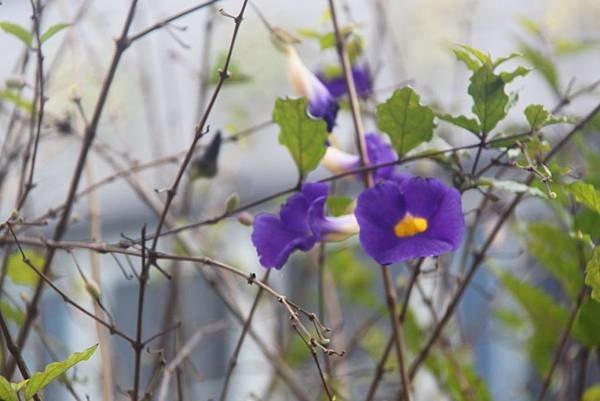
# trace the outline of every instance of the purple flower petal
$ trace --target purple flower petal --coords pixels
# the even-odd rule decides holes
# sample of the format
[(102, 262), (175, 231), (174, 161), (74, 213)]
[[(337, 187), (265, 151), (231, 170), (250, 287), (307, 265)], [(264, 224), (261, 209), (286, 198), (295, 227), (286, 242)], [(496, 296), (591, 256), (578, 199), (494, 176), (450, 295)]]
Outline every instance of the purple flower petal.
[(359, 237), (361, 244), (368, 255), (381, 264), (389, 264), (393, 258), (393, 251), (399, 239), (394, 235), (394, 225), (405, 215), (404, 200), (403, 196), (399, 188), (395, 183), (388, 181), (384, 181), (372, 188), (364, 191), (359, 196), (355, 213), (360, 229)]
[(256, 216), (253, 224), (252, 241), (257, 251), (261, 265), (265, 267), (280, 269), (286, 262), (292, 252), (297, 249), (307, 251), (314, 246), (316, 239), (311, 235), (305, 233), (289, 230), (275, 215), (263, 213)]
[[(434, 256), (457, 249), (460, 245), (465, 227), (459, 191), (448, 187), (436, 179), (425, 179), (418, 177), (402, 177), (400, 185), (393, 181), (385, 181), (363, 192), (359, 197), (355, 212), (360, 228), (360, 241), (367, 254), (381, 264), (390, 264), (425, 256)], [(425, 230), (409, 236), (398, 236), (395, 231), (395, 227), (399, 222), (415, 217), (427, 219), (427, 226)]]
[[(367, 133), (365, 137), (369, 162), (372, 165), (381, 164), (395, 161), (397, 158), (392, 148), (388, 143), (384, 142), (380, 135), (373, 133)], [(376, 180), (382, 180), (389, 179), (394, 173), (395, 165), (389, 165), (391, 166), (381, 167), (374, 171), (373, 175)]]
[(339, 105), (324, 86), (315, 77), (314, 83), (311, 79), (311, 83), (316, 86), (309, 91), (308, 98), (309, 105), (308, 110), (311, 115), (318, 118), (322, 118), (327, 124), (327, 129), (330, 133), (334, 126), (339, 109)]
[[(369, 71), (366, 66), (353, 65), (352, 68), (352, 72), (358, 96), (362, 98), (367, 98), (371, 91), (371, 80)], [(344, 95), (347, 91), (347, 87), (343, 76), (339, 75), (331, 78), (327, 78), (324, 73), (320, 72), (316, 75), (327, 88), (334, 98), (338, 98)]]
[(291, 253), (295, 250), (309, 251), (319, 239), (311, 230), (308, 221), (308, 216), (311, 205), (320, 199), (326, 199), (328, 192), (328, 185), (323, 183), (307, 183), (302, 186), (301, 192), (291, 196), (281, 208), (279, 217), (264, 213), (256, 216), (253, 223), (252, 241), (257, 251), (261, 265), (265, 267), (280, 269), (285, 264)]

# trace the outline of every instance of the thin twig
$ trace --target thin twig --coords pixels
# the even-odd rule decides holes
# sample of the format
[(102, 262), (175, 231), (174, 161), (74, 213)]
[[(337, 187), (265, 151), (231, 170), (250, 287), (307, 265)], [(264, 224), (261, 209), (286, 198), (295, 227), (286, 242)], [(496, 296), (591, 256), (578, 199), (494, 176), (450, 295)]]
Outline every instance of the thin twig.
[(589, 295), (589, 288), (583, 285), (577, 297), (575, 304), (572, 309), (567, 322), (566, 326), (563, 330), (558, 346), (556, 350), (549, 370), (546, 374), (539, 394), (536, 400), (539, 401), (543, 401), (550, 385), (552, 377), (560, 359), (569, 338), (575, 322), (575, 319), (585, 298)]
[(153, 253), (157, 249), (158, 241), (171, 205), (176, 195), (181, 180), (193, 156), (196, 145), (200, 139), (205, 133), (205, 126), (224, 83), (230, 76), (228, 69), (231, 61), (236, 40), (247, 4), (249, 0), (244, 0), (237, 16), (233, 18), (234, 22), (234, 27), (227, 54), (224, 64), (220, 72), (218, 82), (213, 92), (206, 109), (200, 121), (195, 129), (195, 134), (184, 159), (180, 166), (175, 179), (172, 185), (167, 191), (167, 198), (157, 225), (150, 249)]
[(185, 360), (189, 357), (197, 345), (204, 337), (221, 331), (228, 326), (226, 322), (221, 320), (204, 326), (198, 329), (181, 348), (173, 360), (167, 364), (164, 370), (157, 398), (158, 401), (165, 401), (167, 398), (168, 388), (171, 376), (177, 367)]
[[(252, 305), (248, 316), (242, 327), (242, 331), (234, 349), (232, 356), (230, 358), (223, 385), (221, 390), (220, 401), (225, 401), (227, 397), (230, 381), (234, 369), (237, 365), (238, 358), (247, 333), (258, 306), (258, 304), (263, 293), (263, 289), (259, 288)], [(263, 277), (262, 281), (267, 282), (271, 271), (269, 268)]]

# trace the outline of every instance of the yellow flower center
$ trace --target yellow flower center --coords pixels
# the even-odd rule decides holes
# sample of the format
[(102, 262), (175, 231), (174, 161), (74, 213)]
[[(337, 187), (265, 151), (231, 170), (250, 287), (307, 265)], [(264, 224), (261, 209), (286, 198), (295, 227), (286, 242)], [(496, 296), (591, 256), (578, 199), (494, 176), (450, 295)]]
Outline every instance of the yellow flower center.
[(428, 227), (428, 223), (426, 219), (419, 217), (415, 217), (407, 213), (394, 227), (394, 232), (396, 236), (401, 237), (406, 237), (413, 236), (422, 232), (426, 231)]

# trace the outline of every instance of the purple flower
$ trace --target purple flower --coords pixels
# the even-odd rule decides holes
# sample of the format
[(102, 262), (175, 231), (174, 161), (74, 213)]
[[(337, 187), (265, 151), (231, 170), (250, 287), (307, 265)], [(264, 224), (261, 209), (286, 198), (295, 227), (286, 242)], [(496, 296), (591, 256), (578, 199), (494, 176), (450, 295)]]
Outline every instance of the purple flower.
[(292, 252), (296, 250), (309, 251), (319, 240), (338, 241), (358, 232), (358, 226), (353, 215), (330, 217), (325, 216), (325, 203), (329, 188), (325, 183), (307, 183), (302, 185), (301, 192), (292, 195), (282, 207), (278, 216), (266, 213), (262, 213), (256, 216), (253, 223), (252, 241), (257, 251), (261, 265), (268, 268), (280, 269), (286, 262)]
[[(347, 153), (332, 146), (329, 146), (324, 157), (321, 162), (328, 170), (335, 174), (356, 170), (360, 167), (360, 159), (358, 155)], [(397, 160), (395, 153), (389, 144), (383, 141), (380, 135), (373, 133), (369, 133), (365, 135), (366, 147), (370, 165), (381, 164)], [(394, 172), (394, 166), (390, 165), (376, 169), (373, 174), (375, 180), (379, 180), (392, 179)]]
[(462, 210), (460, 193), (456, 189), (450, 188), (435, 178), (402, 177), (397, 181), (384, 181), (372, 188), (364, 191), (359, 196), (355, 213), (360, 229), (360, 241), (367, 254), (381, 264), (386, 265), (421, 257), (438, 255), (455, 250), (459, 247), (463, 236), (465, 224)]
[(287, 46), (285, 51), (287, 58), (289, 79), (294, 89), (299, 96), (307, 97), (309, 105), (308, 110), (311, 115), (318, 118), (322, 118), (327, 124), (327, 128), (330, 133), (333, 128), (339, 108), (339, 104), (333, 97), (327, 88), (304, 64), (293, 46)]
[[(354, 80), (357, 93), (360, 98), (367, 98), (371, 91), (371, 77), (368, 68), (365, 66), (354, 65), (352, 68), (352, 73)], [(318, 72), (317, 76), (329, 91), (333, 97), (338, 98), (344, 95), (347, 91), (347, 87), (343, 75), (329, 76), (329, 77), (323, 72)]]

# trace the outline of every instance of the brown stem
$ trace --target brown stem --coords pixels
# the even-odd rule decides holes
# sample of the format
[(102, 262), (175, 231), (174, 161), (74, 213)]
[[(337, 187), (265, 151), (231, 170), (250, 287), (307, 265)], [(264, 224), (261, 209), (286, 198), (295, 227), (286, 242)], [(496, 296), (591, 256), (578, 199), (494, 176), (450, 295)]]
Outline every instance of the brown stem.
[(411, 394), (410, 381), (407, 375), (405, 359), (402, 343), (402, 330), (399, 319), (397, 318), (396, 311), (397, 298), (396, 293), (388, 266), (382, 266), (381, 267), (383, 274), (386, 293), (386, 299), (390, 316), (393, 332), (395, 346), (399, 367), (403, 397), (404, 401), (411, 401)]
[[(220, 398), (219, 396), (220, 401), (226, 401), (230, 382), (234, 368), (236, 367), (240, 351), (258, 306), (258, 304), (263, 293), (263, 289), (259, 288), (250, 310), (249, 314), (242, 327), (242, 332), (239, 337), (232, 355), (229, 361), (228, 367), (222, 388)], [(262, 279), (263, 282), (267, 282), (271, 271), (269, 268)]]
[(575, 319), (584, 300), (589, 294), (589, 288), (583, 285), (577, 297), (575, 305), (573, 307), (567, 322), (567, 324), (562, 333), (560, 341), (555, 353), (549, 370), (545, 375), (541, 391), (536, 399), (538, 401), (543, 401), (550, 385), (552, 377), (560, 359), (569, 338), (574, 325)]

